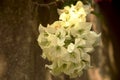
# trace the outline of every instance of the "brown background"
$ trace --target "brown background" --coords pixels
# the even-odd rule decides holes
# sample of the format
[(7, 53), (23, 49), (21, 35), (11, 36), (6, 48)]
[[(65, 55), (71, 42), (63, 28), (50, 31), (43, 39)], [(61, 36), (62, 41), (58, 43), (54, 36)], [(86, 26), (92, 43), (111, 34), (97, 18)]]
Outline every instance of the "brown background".
[(109, 80), (110, 76), (114, 80), (115, 74), (115, 69), (114, 64), (115, 63), (111, 63), (111, 59), (113, 59), (113, 62), (114, 62), (113, 56), (109, 56), (113, 54), (113, 47), (112, 42), (110, 38), (109, 31), (105, 25), (100, 25), (100, 24), (104, 24), (103, 23), (97, 23), (95, 17), (96, 16), (90, 15), (90, 19), (94, 24), (94, 28), (95, 28), (97, 24), (99, 24), (99, 28), (100, 27), (102, 26), (103, 38), (103, 43), (107, 43), (103, 46), (101, 43), (100, 47), (96, 48), (96, 50), (91, 57), (92, 57), (92, 63), (95, 67), (94, 69), (86, 71), (84, 73), (82, 76), (74, 79), (70, 79), (68, 76), (64, 75), (59, 76), (59, 77), (52, 77), (44, 66), (48, 61), (41, 58), (42, 51), (38, 45), (37, 40), (37, 38), (39, 34), (38, 30), (38, 26), (41, 22), (45, 27), (47, 23), (51, 23), (58, 19), (57, 8), (57, 7), (53, 5), (47, 6), (41, 6), (38, 4), (45, 4), (55, 1), (53, 0), (0, 0), (0, 80), (89, 80), (87, 79), (94, 80), (103, 80), (105, 79), (107, 75), (107, 80)]

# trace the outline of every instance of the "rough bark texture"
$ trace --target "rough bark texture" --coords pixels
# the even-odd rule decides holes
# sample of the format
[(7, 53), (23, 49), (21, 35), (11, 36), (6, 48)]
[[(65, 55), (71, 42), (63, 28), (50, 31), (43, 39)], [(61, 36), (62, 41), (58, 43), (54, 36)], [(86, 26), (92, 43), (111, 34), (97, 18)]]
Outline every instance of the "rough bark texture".
[(25, 0), (27, 1), (21, 0), (2, 0), (0, 4), (1, 4), (0, 7), (1, 7), (0, 10), (0, 54), (4, 55), (5, 60), (2, 62), (6, 61), (6, 71), (4, 75), (0, 80), (34, 80), (34, 75), (36, 75), (32, 73), (34, 73), (34, 54), (31, 50), (33, 45), (32, 46), (33, 41), (32, 28), (31, 30), (32, 26), (30, 24), (31, 17), (30, 4), (30, 0)]

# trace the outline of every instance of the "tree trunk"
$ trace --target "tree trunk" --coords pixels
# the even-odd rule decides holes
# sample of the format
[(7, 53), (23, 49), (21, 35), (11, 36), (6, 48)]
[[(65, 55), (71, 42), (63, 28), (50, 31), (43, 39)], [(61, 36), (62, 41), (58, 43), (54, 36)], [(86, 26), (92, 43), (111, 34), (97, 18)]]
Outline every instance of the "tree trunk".
[[(35, 40), (33, 32), (31, 23), (32, 19), (31, 6), (31, 1), (29, 0), (4, 0), (0, 1), (0, 56), (3, 57), (0, 59), (2, 62), (0, 67), (2, 70), (0, 77), (0, 80), (35, 80), (35, 64), (35, 55), (36, 53), (32, 50), (35, 46), (36, 47), (34, 43)], [(1, 56), (2, 54), (4, 57)]]

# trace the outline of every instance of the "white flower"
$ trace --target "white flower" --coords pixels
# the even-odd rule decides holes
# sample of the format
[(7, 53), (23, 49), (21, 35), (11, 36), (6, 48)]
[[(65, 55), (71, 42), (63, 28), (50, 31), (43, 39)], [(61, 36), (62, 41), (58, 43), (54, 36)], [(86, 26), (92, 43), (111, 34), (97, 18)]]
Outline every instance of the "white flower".
[(76, 22), (78, 23), (74, 24), (74, 27), (70, 28), (71, 35), (75, 37), (85, 37), (83, 36), (87, 34), (88, 33), (89, 33), (90, 30), (92, 25), (90, 24), (92, 23), (84, 22)]
[(98, 41), (99, 43), (100, 37), (101, 34), (98, 34), (93, 31), (90, 31), (89, 34), (86, 35), (86, 37), (88, 45), (93, 44), (91, 45), (95, 45), (93, 46), (97, 45)]
[(63, 21), (68, 21), (70, 19), (70, 15), (66, 14), (67, 13), (62, 13), (59, 19)]
[(63, 8), (65, 9), (60, 10), (62, 9), (58, 9), (58, 12), (60, 16), (59, 19), (63, 21), (71, 22), (71, 20), (79, 19), (80, 22), (85, 22), (86, 21), (86, 17), (88, 13), (89, 9), (88, 11), (88, 7), (84, 7), (81, 1), (78, 1), (76, 5), (74, 6), (75, 5), (71, 5), (71, 7), (67, 6)]
[(65, 14), (69, 13), (70, 7), (69, 6), (65, 6), (64, 9), (59, 9), (57, 10), (59, 15), (63, 14), (61, 13), (67, 13)]
[(72, 43), (71, 42), (68, 46), (67, 50), (69, 53), (73, 52), (73, 51), (75, 47), (76, 46)]
[(98, 43), (100, 38), (100, 34), (98, 34), (93, 31), (91, 31), (91, 28), (92, 24), (88, 22), (86, 22), (86, 17), (89, 11), (89, 9), (86, 9), (84, 5), (83, 5), (81, 1), (78, 1), (76, 5), (73, 5), (64, 7), (64, 9), (60, 10), (58, 10), (59, 16), (60, 14), (59, 21), (55, 21), (54, 23), (50, 25), (48, 23), (47, 27), (43, 27), (40, 23), (39, 30), (40, 34), (38, 38), (38, 41), (39, 45), (42, 49), (43, 53), (42, 52), (42, 57), (45, 59), (47, 59), (52, 62), (50, 65), (46, 65), (50, 70), (50, 72), (54, 75), (58, 75), (62, 73), (69, 75), (71, 77), (76, 77), (81, 75), (84, 69), (86, 69), (90, 67), (90, 55), (87, 53), (90, 53)]
[(65, 54), (66, 56), (67, 50), (63, 47), (61, 47), (57, 45), (55, 46), (53, 46), (46, 48), (43, 49), (43, 54), (45, 54), (44, 57), (45, 55), (48, 59), (49, 60), (54, 62), (55, 61), (58, 59), (60, 59), (61, 61), (62, 56), (63, 58)]
[(49, 45), (50, 42), (49, 42), (47, 38), (49, 35), (46, 29), (47, 28), (45, 28), (40, 24), (39, 30), (40, 32), (40, 36), (39, 34), (38, 38), (39, 46), (40, 44), (41, 48), (45, 48), (44, 47)]

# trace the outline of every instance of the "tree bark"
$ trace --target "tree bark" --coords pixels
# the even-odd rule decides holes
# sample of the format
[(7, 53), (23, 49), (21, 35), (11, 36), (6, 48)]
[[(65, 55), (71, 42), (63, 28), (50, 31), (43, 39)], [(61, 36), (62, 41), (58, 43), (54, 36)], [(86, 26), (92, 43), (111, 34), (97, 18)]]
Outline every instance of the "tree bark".
[[(34, 67), (35, 69), (34, 62), (35, 64), (34, 57), (34, 51), (32, 51), (32, 47), (33, 49), (35, 44), (33, 44), (34, 39), (33, 38), (33, 32), (31, 24), (32, 17), (31, 10), (31, 1), (29, 0), (3, 0), (1, 1), (0, 2), (0, 54), (3, 55), (4, 55), (3, 63), (6, 63), (4, 71), (3, 72), (5, 73), (1, 73), (0, 80), (35, 80), (34, 77), (35, 76), (34, 71), (35, 73)], [(4, 66), (1, 66), (0, 68), (4, 68)]]

